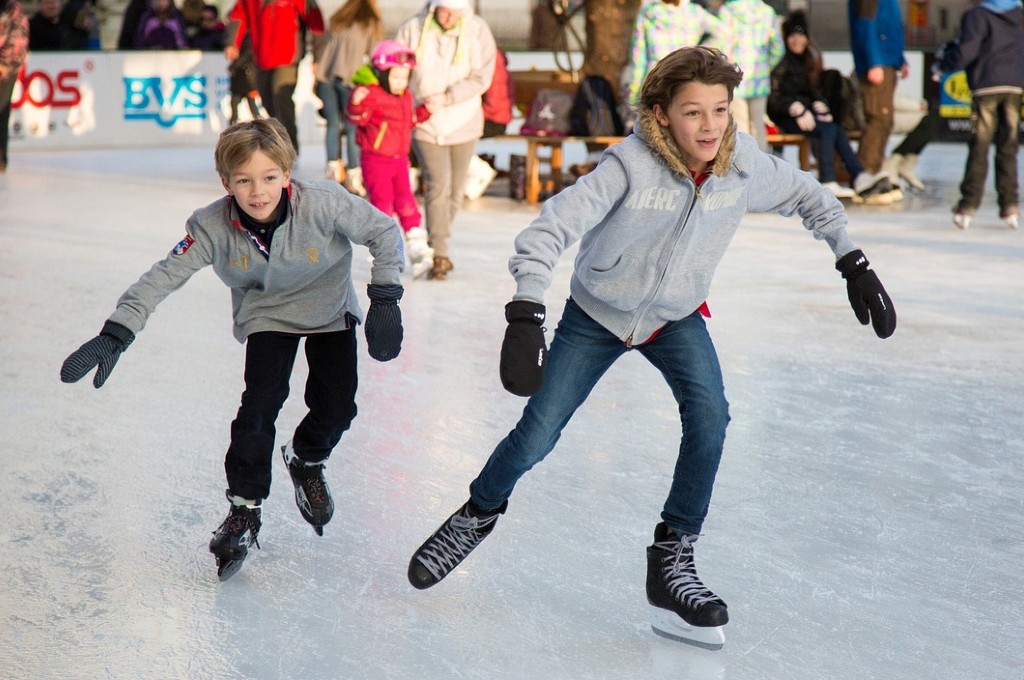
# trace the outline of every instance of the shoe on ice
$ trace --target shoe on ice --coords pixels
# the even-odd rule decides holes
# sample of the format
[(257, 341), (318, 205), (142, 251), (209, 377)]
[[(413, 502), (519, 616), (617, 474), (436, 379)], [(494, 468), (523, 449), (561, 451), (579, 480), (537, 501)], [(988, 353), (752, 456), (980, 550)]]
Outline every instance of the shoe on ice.
[(334, 509), (333, 500), (323, 474), (324, 463), (309, 463), (298, 458), (290, 441), (281, 447), (283, 456), (295, 489), (295, 501), (304, 519), (311, 524), (318, 535), (323, 536), (323, 528), (332, 518)]
[(408, 577), (412, 585), (418, 589), (425, 589), (437, 584), (465, 559), (468, 555), (493, 529), (499, 515), (504, 513), (507, 508), (507, 500), (495, 510), (487, 511), (477, 508), (468, 500), (463, 506), (447, 519), (435, 533), (420, 546), (411, 559), (408, 571)]
[(1010, 212), (1008, 213), (1002, 213), (1001, 217), (1008, 227), (1012, 229), (1019, 229), (1019, 212)]
[(450, 259), (444, 256), (434, 256), (433, 261), (433, 265), (428, 275), (428, 278), (434, 280), (446, 280), (448, 276), (448, 273), (452, 271), (454, 267)]
[(973, 216), (962, 209), (962, 208), (957, 207), (953, 209), (953, 222), (956, 227), (962, 230), (967, 230), (972, 222)]
[(721, 649), (725, 639), (722, 628), (728, 621), (727, 605), (700, 581), (695, 568), (693, 544), (698, 538), (694, 535), (678, 536), (662, 522), (656, 526), (653, 544), (647, 548), (648, 567), (646, 585), (648, 601), (652, 606), (652, 628), (657, 635), (709, 649)]
[(414, 278), (418, 278), (432, 270), (434, 262), (434, 251), (428, 244), (426, 231), (421, 227), (415, 227), (406, 232), (406, 249)]
[(225, 580), (238, 571), (247, 555), (249, 546), (254, 545), (259, 548), (257, 539), (261, 526), (261, 500), (252, 501), (235, 496), (228, 490), (226, 495), (231, 504), (228, 515), (215, 532), (209, 544), (209, 550), (217, 558), (218, 574), (221, 580)]
[(885, 171), (874, 173), (864, 171), (857, 175), (853, 183), (853, 188), (857, 195), (866, 201), (870, 197), (876, 194), (886, 193), (892, 191), (893, 187), (888, 175)]
[(856, 192), (852, 189), (839, 184), (838, 182), (833, 181), (822, 184), (822, 186), (832, 192), (835, 197), (839, 199), (851, 199), (856, 196)]

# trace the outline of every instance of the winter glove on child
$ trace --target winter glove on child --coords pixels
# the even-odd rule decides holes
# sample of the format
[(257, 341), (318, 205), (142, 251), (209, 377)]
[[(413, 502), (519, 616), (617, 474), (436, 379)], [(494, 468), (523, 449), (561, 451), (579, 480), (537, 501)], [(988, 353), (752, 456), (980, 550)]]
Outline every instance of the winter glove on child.
[(95, 388), (100, 388), (108, 378), (123, 351), (134, 341), (135, 335), (128, 328), (116, 323), (107, 321), (102, 328), (100, 334), (84, 344), (64, 361), (60, 374), (62, 382), (68, 383), (80, 381), (92, 368), (98, 367), (93, 382)]
[(385, 362), (395, 358), (399, 355), (403, 338), (403, 331), (401, 313), (398, 303), (404, 291), (400, 284), (369, 284), (366, 290), (371, 301), (366, 317), (364, 330), (370, 356), (377, 361)]
[(896, 313), (892, 302), (875, 273), (869, 269), (869, 263), (861, 250), (855, 250), (845, 255), (837, 261), (836, 268), (847, 281), (847, 290), (850, 303), (860, 323), (866, 325), (871, 322), (877, 336), (884, 339), (892, 335), (895, 330), (897, 322)]
[(539, 390), (543, 382), (547, 350), (545, 342), (543, 325), (546, 315), (545, 306), (534, 302), (520, 300), (508, 303), (505, 308), (505, 316), (508, 323), (501, 349), (500, 360), (500, 375), (503, 386), (509, 392), (518, 396), (531, 396)]

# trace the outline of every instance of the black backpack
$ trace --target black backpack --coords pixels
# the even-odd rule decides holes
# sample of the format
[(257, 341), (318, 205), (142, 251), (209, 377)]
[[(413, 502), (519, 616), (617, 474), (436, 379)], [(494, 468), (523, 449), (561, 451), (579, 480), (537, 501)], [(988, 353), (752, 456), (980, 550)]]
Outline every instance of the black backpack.
[(623, 136), (624, 126), (618, 110), (614, 89), (607, 79), (598, 75), (587, 75), (579, 85), (570, 114), (571, 131), (573, 135), (590, 136)]

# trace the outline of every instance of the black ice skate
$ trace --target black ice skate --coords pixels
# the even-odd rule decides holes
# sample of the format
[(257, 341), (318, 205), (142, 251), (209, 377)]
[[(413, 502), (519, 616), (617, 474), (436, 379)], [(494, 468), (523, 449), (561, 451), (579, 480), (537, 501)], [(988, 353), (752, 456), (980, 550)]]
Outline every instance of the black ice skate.
[(281, 450), (295, 489), (295, 497), (296, 503), (304, 519), (311, 524), (319, 536), (323, 536), (323, 527), (332, 519), (334, 508), (333, 501), (323, 473), (324, 465), (321, 463), (309, 464), (298, 458), (290, 441)]
[(507, 508), (507, 500), (495, 510), (484, 511), (477, 508), (468, 500), (463, 506), (446, 520), (441, 526), (413, 555), (408, 570), (408, 577), (412, 585), (418, 589), (426, 589), (438, 583), (450, 573), (493, 529), (499, 514), (504, 513)]
[(697, 536), (691, 535), (679, 537), (663, 522), (656, 526), (653, 545), (647, 548), (648, 567), (646, 585), (648, 600), (652, 607), (652, 629), (658, 635), (708, 649), (717, 650), (723, 646), (725, 639), (722, 627), (729, 621), (726, 603), (703, 585), (696, 573), (692, 544), (697, 540)]
[(254, 545), (259, 548), (257, 537), (261, 527), (261, 514), (260, 501), (245, 501), (246, 504), (236, 504), (238, 500), (228, 490), (225, 495), (232, 504), (229, 513), (215, 533), (209, 544), (209, 551), (215, 555), (218, 571), (218, 577), (222, 582), (234, 575), (241, 567), (247, 555), (249, 546)]

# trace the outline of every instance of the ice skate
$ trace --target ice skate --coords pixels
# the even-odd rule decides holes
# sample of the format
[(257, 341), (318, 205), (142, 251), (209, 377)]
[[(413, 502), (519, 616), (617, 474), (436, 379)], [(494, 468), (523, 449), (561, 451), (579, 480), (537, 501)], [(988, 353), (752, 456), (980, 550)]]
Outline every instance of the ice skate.
[(885, 170), (877, 173), (872, 173), (865, 171), (857, 175), (853, 183), (853, 188), (857, 195), (852, 198), (855, 203), (877, 205), (886, 205), (903, 199), (902, 192), (894, 188)]
[(249, 546), (254, 545), (259, 548), (257, 537), (261, 527), (261, 500), (252, 501), (231, 495), (229, 489), (225, 494), (232, 505), (227, 516), (215, 533), (209, 544), (209, 549), (216, 559), (219, 580), (225, 581), (239, 571), (247, 555)]
[(323, 536), (323, 527), (332, 519), (334, 508), (333, 501), (323, 473), (324, 463), (307, 463), (298, 458), (290, 441), (281, 448), (283, 456), (295, 489), (295, 501), (304, 519), (311, 525), (319, 536)]
[(973, 215), (958, 207), (953, 208), (953, 220), (954, 224), (958, 229), (967, 230), (970, 226), (973, 219)]
[(1019, 228), (1019, 212), (1001, 212), (1000, 217), (1009, 228), (1015, 230)]
[(653, 631), (660, 636), (711, 650), (721, 649), (725, 641), (723, 627), (728, 621), (727, 605), (701, 582), (696, 573), (692, 544), (698, 539), (693, 535), (678, 537), (663, 522), (656, 526), (653, 544), (647, 548), (648, 568), (646, 586), (648, 601), (652, 605), (651, 622)]
[(428, 244), (426, 231), (421, 227), (412, 227), (406, 234), (406, 250), (409, 260), (413, 277), (420, 278), (432, 270), (434, 262), (434, 251)]
[(504, 513), (507, 508), (507, 500), (495, 510), (485, 511), (478, 509), (468, 500), (461, 508), (448, 518), (434, 534), (420, 546), (411, 559), (408, 571), (408, 577), (411, 584), (418, 589), (425, 589), (437, 584), (465, 559), (468, 555), (493, 529), (499, 515)]

